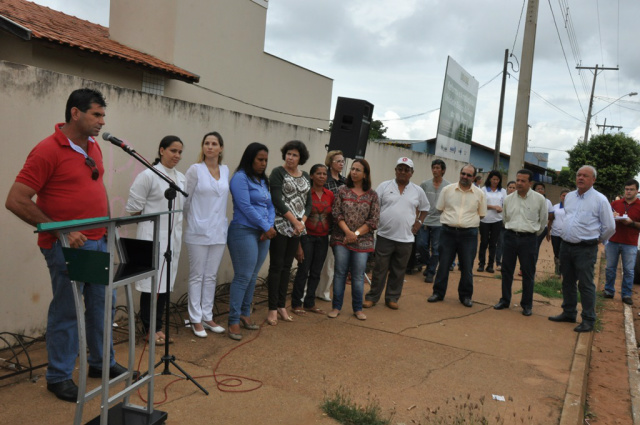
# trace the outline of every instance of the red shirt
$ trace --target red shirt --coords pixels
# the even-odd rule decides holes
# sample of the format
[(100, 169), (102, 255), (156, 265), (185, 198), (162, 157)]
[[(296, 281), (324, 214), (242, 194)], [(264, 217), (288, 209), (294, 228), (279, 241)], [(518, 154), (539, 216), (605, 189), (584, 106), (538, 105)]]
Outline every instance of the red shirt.
[[(104, 169), (101, 149), (95, 141), (89, 141), (86, 154), (94, 160), (99, 171), (98, 180), (92, 180), (90, 167), (86, 165), (84, 156), (71, 148), (68, 139), (60, 129), (65, 124), (56, 124), (54, 133), (36, 145), (28, 156), (22, 169), (14, 181), (27, 185), (37, 192), (36, 205), (55, 222), (77, 219), (103, 217), (108, 215), (108, 203), (106, 190), (103, 181)], [(41, 248), (50, 249), (56, 240), (55, 236), (49, 233), (38, 233), (38, 244)], [(88, 239), (97, 240), (104, 236), (106, 228), (99, 228), (81, 231)]]
[[(634, 227), (627, 226), (624, 224), (616, 221), (616, 232), (610, 239), (610, 241), (622, 244), (633, 245), (638, 245), (638, 238), (640, 231)], [(629, 205), (624, 199), (614, 201), (611, 205), (613, 210), (620, 214), (620, 215), (627, 214), (629, 218), (635, 222), (640, 222), (640, 200), (636, 199)]]
[(311, 212), (305, 223), (308, 235), (317, 236), (327, 236), (331, 229), (332, 221), (332, 206), (334, 199), (334, 195), (332, 191), (326, 188), (323, 188), (323, 192), (320, 198), (312, 186), (311, 190), (312, 204)]

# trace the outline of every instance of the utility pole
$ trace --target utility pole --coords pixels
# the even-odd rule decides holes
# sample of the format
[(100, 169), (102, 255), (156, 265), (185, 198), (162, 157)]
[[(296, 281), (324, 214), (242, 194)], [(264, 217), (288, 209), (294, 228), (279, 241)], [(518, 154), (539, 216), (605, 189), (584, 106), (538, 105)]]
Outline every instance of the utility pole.
[(539, 0), (528, 0), (527, 14), (526, 19), (523, 41), (520, 75), (518, 87), (511, 152), (508, 176), (510, 180), (515, 180), (517, 171), (523, 168), (528, 136), (528, 120), (530, 99), (532, 71), (539, 4)]
[(504, 101), (505, 97), (506, 85), (507, 67), (509, 54), (509, 50), (505, 48), (505, 53), (503, 71), (501, 92), (499, 110), (497, 128), (496, 143), (495, 141), (494, 155), (493, 170), (499, 170), (500, 166), (500, 152), (501, 136), (503, 116)]
[(614, 128), (620, 129), (624, 128), (622, 126), (606, 125), (606, 119), (605, 117), (604, 125), (600, 125), (596, 124), (596, 125), (598, 128), (602, 127), (602, 132), (603, 136), (605, 133), (605, 129), (607, 128), (616, 129)]
[(605, 70), (619, 70), (619, 68), (612, 68), (598, 67), (597, 63), (595, 67), (587, 67), (577, 66), (576, 69), (585, 69), (594, 70), (594, 75), (591, 94), (589, 104), (584, 137), (583, 142), (588, 142), (588, 137), (593, 101), (597, 75), (598, 75), (598, 70), (602, 71)]

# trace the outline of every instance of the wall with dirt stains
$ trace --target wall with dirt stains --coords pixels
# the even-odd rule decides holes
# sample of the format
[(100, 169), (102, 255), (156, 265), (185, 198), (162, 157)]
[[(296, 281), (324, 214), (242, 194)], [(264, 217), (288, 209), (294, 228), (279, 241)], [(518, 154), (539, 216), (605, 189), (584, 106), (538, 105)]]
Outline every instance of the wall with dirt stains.
[[(268, 170), (283, 163), (279, 149), (287, 141), (295, 139), (304, 141), (312, 156), (302, 169), (309, 170), (314, 163), (324, 163), (329, 134), (321, 131), (202, 105), (149, 94), (0, 60), (0, 119), (2, 153), (0, 157), (0, 192), (3, 200), (33, 146), (53, 132), (54, 124), (64, 121), (64, 106), (71, 91), (81, 87), (90, 87), (102, 91), (107, 102), (105, 131), (125, 140), (139, 152), (150, 160), (155, 158), (159, 141), (167, 134), (177, 134), (185, 143), (182, 160), (177, 169), (183, 173), (196, 161), (203, 134), (214, 130), (221, 133), (225, 142), (224, 163), (235, 169), (246, 146), (254, 140), (266, 144), (271, 152)], [(4, 208), (0, 208), (0, 283), (2, 290), (0, 301), (0, 332), (10, 331), (33, 336), (41, 335), (45, 331), (47, 309), (51, 298), (50, 280), (45, 262), (37, 246), (33, 229)], [(100, 144), (104, 154), (105, 178), (112, 216), (123, 216), (130, 185), (143, 167), (120, 149), (100, 139)], [(366, 157), (371, 164), (373, 185), (394, 177), (394, 169), (397, 158), (407, 155), (414, 160), (416, 170), (412, 181), (418, 183), (431, 177), (430, 164), (434, 156), (370, 142)], [(187, 291), (188, 260), (186, 247), (182, 248), (174, 299)], [(228, 256), (225, 252), (217, 282), (230, 282), (234, 273)], [(462, 163), (446, 159), (448, 167), (447, 179), (455, 181)], [(135, 236), (135, 229), (123, 228), (122, 236)], [(124, 303), (124, 295), (119, 293), (118, 304)], [(228, 218), (232, 215), (231, 201), (229, 201)], [(261, 274), (266, 276), (267, 260)]]

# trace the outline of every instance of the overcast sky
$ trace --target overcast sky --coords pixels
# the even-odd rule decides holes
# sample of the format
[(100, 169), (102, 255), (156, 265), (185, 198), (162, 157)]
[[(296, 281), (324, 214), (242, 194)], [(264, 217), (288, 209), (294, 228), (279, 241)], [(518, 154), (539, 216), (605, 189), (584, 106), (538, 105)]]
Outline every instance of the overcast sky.
[[(338, 96), (364, 99), (374, 104), (374, 119), (383, 120), (388, 129), (387, 136), (396, 139), (426, 139), (435, 137), (447, 57), (451, 56), (480, 83), (476, 113), (473, 140), (491, 147), (495, 141), (503, 62), (505, 48), (514, 53), (507, 83), (502, 136), (502, 152), (510, 153), (523, 33), (525, 24), (526, 0), (321, 0), (269, 0), (265, 51), (334, 79), (332, 111)], [(603, 131), (595, 124), (622, 126), (622, 131), (640, 140), (640, 98), (626, 96), (609, 107), (611, 102), (631, 92), (640, 92), (640, 0), (540, 0), (532, 83), (532, 93), (529, 118), (529, 151), (549, 152), (549, 166), (558, 169), (566, 165), (566, 151), (583, 137), (593, 74), (588, 70), (576, 71), (576, 65), (618, 67), (620, 71), (602, 71), (597, 78), (593, 113), (606, 109), (592, 118), (590, 134)], [(41, 4), (108, 27), (109, 0), (36, 0)]]

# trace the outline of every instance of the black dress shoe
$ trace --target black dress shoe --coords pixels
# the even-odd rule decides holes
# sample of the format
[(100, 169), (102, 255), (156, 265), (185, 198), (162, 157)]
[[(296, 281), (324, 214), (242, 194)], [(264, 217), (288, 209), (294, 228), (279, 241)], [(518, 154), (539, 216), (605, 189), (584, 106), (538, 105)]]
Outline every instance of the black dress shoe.
[(471, 307), (473, 306), (473, 302), (472, 302), (471, 298), (465, 298), (460, 302), (466, 307)]
[(431, 303), (442, 301), (443, 301), (443, 297), (437, 294), (433, 294), (433, 295), (429, 297), (427, 301)]
[[(121, 365), (116, 362), (109, 370), (109, 379), (113, 379), (123, 374), (128, 372), (128, 369)], [(88, 376), (91, 378), (102, 378), (102, 369), (96, 368), (89, 365), (89, 369)], [(140, 373), (138, 371), (134, 371), (133, 376), (133, 381), (136, 381), (139, 377)]]
[(486, 272), (489, 273), (493, 273), (495, 272), (493, 266), (489, 266), (486, 268)]
[(47, 383), (47, 390), (51, 392), (58, 398), (65, 401), (72, 402), (76, 402), (78, 395), (78, 388), (72, 379), (67, 380), (56, 383)]
[(497, 310), (500, 310), (505, 309), (509, 307), (509, 303), (503, 300), (500, 300), (493, 308)]
[(477, 270), (479, 272), (484, 272), (484, 265), (480, 265)]
[(429, 273), (425, 276), (424, 281), (424, 282), (429, 283), (433, 283), (434, 281), (434, 275)]
[(556, 322), (563, 322), (576, 323), (576, 319), (577, 318), (568, 316), (563, 313), (560, 314), (555, 316), (552, 316), (548, 317), (548, 320)]
[(532, 308), (530, 307), (523, 307), (522, 315), (523, 314), (525, 316), (531, 316), (532, 314)]
[(578, 325), (578, 326), (574, 328), (574, 331), (577, 332), (581, 333), (582, 332), (591, 332), (593, 329), (593, 324), (589, 323), (583, 321), (583, 322)]

